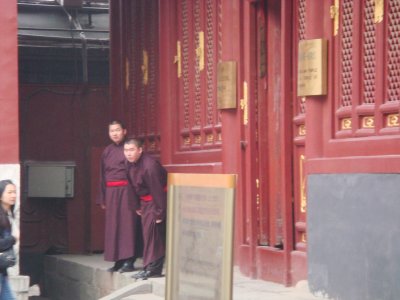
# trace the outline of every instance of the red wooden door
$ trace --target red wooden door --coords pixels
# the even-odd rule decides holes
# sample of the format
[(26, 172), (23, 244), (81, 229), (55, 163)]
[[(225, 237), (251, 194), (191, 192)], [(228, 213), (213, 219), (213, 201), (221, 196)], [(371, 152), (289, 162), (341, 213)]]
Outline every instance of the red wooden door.
[(257, 70), (255, 78), (256, 86), (254, 97), (255, 101), (255, 110), (256, 134), (255, 138), (256, 148), (255, 147), (258, 164), (258, 177), (256, 180), (256, 186), (257, 192), (256, 196), (257, 212), (257, 245), (263, 246), (267, 246), (271, 244), (271, 238), (276, 239), (270, 234), (274, 229), (276, 222), (275, 218), (268, 213), (271, 211), (269, 192), (272, 182), (269, 181), (269, 152), (268, 147), (270, 142), (268, 131), (269, 126), (268, 109), (268, 92), (267, 88), (268, 84), (267, 67), (267, 22), (265, 14), (266, 13), (264, 0), (258, 3), (255, 26), (257, 30), (256, 41), (256, 66)]
[(289, 283), (290, 260), (289, 256), (293, 248), (293, 184), (294, 176), (292, 168), (293, 159), (291, 77), (291, 58), (292, 52), (291, 27), (284, 26), (291, 16), (292, 8), (288, 1), (275, 1), (263, 0), (254, 5), (256, 13), (254, 26), (256, 34), (253, 38), (254, 55), (256, 59), (254, 63), (254, 88), (251, 94), (255, 126), (254, 147), (255, 154), (252, 158), (257, 169), (255, 181), (256, 197), (255, 203), (256, 207), (256, 267), (257, 276), (267, 280)]

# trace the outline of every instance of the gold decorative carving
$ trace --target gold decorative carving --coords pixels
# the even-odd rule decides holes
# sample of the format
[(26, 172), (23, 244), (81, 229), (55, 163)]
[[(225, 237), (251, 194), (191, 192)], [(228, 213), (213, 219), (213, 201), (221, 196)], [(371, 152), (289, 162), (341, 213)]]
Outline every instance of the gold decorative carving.
[(390, 114), (388, 115), (387, 116), (387, 127), (398, 127), (400, 126), (399, 121), (399, 114)]
[(384, 0), (375, 0), (374, 15), (374, 22), (376, 23), (380, 23), (383, 21), (384, 13)]
[(249, 116), (248, 113), (248, 88), (247, 83), (245, 80), (243, 83), (243, 99), (240, 100), (240, 107), (243, 112), (243, 125), (247, 125)]
[(351, 118), (343, 118), (341, 121), (341, 130), (348, 130), (352, 128), (352, 122)]
[(366, 116), (362, 118), (362, 128), (374, 128), (375, 126), (374, 121), (374, 117), (372, 116)]
[(214, 135), (211, 133), (212, 134), (207, 134), (206, 140), (207, 138), (207, 143), (213, 143), (214, 139)]
[(305, 155), (300, 155), (300, 159), (299, 164), (300, 164), (299, 168), (300, 172), (299, 177), (300, 175), (300, 211), (303, 213), (305, 213), (307, 208), (307, 204), (306, 187), (306, 180), (304, 172)]
[(301, 235), (301, 242), (306, 243), (307, 242), (307, 238), (306, 233), (303, 232)]
[(148, 83), (148, 66), (149, 62), (148, 53), (146, 50), (143, 50), (143, 61), (141, 69), (142, 69), (143, 83), (143, 85), (147, 85)]
[(130, 64), (129, 59), (127, 56), (125, 63), (125, 89), (128, 90), (130, 85)]
[(189, 146), (191, 143), (191, 139), (188, 135), (188, 137), (184, 137), (184, 144), (185, 146)]
[(202, 139), (201, 135), (195, 135), (194, 138), (194, 143), (197, 144), (201, 144)]
[(204, 33), (205, 32), (201, 31), (199, 32), (198, 33), (198, 46), (196, 49), (196, 54), (198, 62), (199, 69), (201, 72), (204, 68)]
[(306, 128), (305, 124), (301, 124), (300, 126), (299, 124), (298, 131), (299, 136), (305, 136), (306, 134)]
[(177, 64), (177, 77), (180, 78), (182, 74), (181, 57), (181, 42), (179, 41), (177, 41), (177, 53), (175, 57), (174, 58), (174, 63)]
[(339, 25), (339, 0), (335, 0), (334, 5), (333, 4), (330, 8), (330, 14), (332, 20), (333, 18), (333, 34), (335, 37), (338, 33)]

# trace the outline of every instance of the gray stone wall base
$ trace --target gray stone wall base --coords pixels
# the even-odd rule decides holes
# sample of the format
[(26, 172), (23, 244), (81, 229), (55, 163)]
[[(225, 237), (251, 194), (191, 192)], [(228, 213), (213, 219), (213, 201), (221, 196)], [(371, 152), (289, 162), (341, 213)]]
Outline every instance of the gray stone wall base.
[(308, 240), (307, 251), (310, 290), (314, 293), (318, 292), (333, 299), (348, 300), (385, 300), (400, 299), (400, 238), (400, 174), (313, 174), (308, 176), (307, 231)]

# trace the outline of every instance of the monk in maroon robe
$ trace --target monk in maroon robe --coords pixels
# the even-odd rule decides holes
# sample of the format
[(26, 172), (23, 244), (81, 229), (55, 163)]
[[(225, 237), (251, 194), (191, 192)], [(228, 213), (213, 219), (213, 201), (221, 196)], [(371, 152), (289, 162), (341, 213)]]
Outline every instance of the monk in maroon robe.
[(132, 277), (138, 279), (146, 279), (149, 277), (161, 276), (165, 257), (166, 212), (167, 208), (167, 195), (166, 191), (167, 179), (167, 172), (163, 166), (156, 160), (148, 154), (143, 152), (143, 144), (141, 140), (135, 139), (126, 139), (124, 147), (124, 153), (128, 161), (129, 179), (137, 196), (140, 200), (140, 208), (136, 211), (141, 215), (144, 245), (143, 254), (143, 271), (133, 275)]
[(137, 244), (140, 240), (139, 234), (141, 234), (139, 226), (140, 226), (139, 218), (135, 212), (134, 199), (135, 199), (132, 188), (129, 184), (127, 177), (126, 162), (123, 149), (124, 140), (126, 135), (126, 130), (121, 122), (114, 121), (109, 124), (109, 136), (113, 143), (106, 147), (102, 154), (101, 161), (100, 191), (96, 201), (105, 211), (105, 239), (104, 260), (116, 262), (108, 271), (112, 271), (129, 272), (134, 271), (134, 265), (135, 257), (139, 256)]

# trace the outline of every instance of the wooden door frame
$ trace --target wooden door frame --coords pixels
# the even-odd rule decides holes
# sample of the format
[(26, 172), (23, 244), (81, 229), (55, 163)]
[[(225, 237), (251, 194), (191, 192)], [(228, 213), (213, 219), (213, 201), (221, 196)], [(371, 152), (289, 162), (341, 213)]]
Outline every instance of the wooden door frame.
[[(244, 134), (247, 145), (247, 150), (245, 154), (245, 165), (247, 169), (242, 174), (246, 173), (244, 180), (245, 199), (247, 209), (244, 221), (251, 220), (248, 225), (251, 236), (249, 240), (251, 267), (247, 268), (251, 276), (282, 283), (286, 285), (291, 285), (291, 259), (290, 254), (293, 249), (293, 219), (292, 212), (293, 208), (292, 199), (293, 182), (292, 163), (292, 73), (291, 65), (292, 59), (292, 26), (291, 26), (293, 7), (292, 1), (285, 0), (281, 1), (279, 21), (275, 24), (280, 27), (280, 44), (281, 62), (279, 68), (280, 82), (276, 88), (280, 93), (280, 99), (281, 103), (279, 107), (281, 134), (280, 141), (281, 145), (281, 171), (282, 177), (277, 188), (281, 195), (280, 203), (282, 211), (282, 235), (284, 242), (284, 249), (280, 250), (272, 246), (258, 246), (258, 239), (257, 211), (255, 203), (257, 196), (257, 186), (256, 181), (258, 177), (259, 167), (254, 158), (255, 150), (255, 117), (254, 105), (249, 105), (249, 125), (243, 129)], [(254, 91), (256, 87), (251, 77), (258, 74), (254, 59), (253, 46), (257, 40), (254, 20), (257, 1), (245, 1), (243, 5), (243, 51), (242, 60), (244, 65), (241, 70), (244, 81), (248, 81), (249, 103), (254, 103), (250, 95), (255, 95)], [(267, 6), (274, 3), (266, 0)]]

